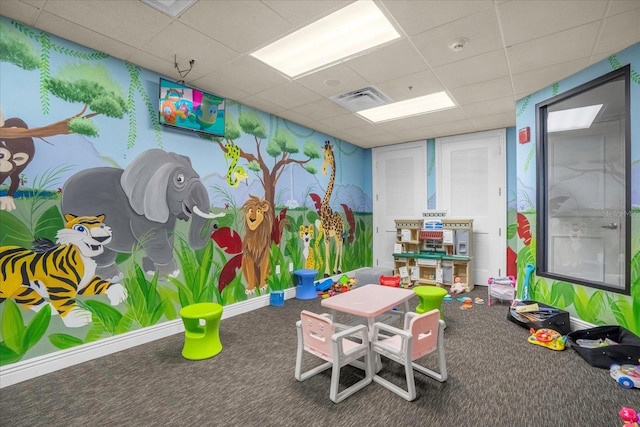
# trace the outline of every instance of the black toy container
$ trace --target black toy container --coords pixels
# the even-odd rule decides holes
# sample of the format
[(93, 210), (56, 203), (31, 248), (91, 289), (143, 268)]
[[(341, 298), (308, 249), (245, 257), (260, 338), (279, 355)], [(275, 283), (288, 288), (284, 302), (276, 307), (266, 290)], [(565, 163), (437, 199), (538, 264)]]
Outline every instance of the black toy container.
[[(609, 369), (612, 364), (629, 364), (636, 365), (640, 364), (640, 338), (621, 326), (599, 326), (597, 327), (575, 331), (568, 334), (568, 341), (571, 347), (587, 361), (592, 366), (605, 369)], [(596, 340), (604, 340), (608, 339), (619, 344), (615, 345), (608, 345), (591, 348), (581, 346), (577, 344), (577, 339)]]
[[(516, 301), (509, 309), (507, 319), (519, 325), (528, 329), (533, 328), (535, 329), (546, 328), (555, 330), (562, 335), (568, 335), (571, 331), (569, 313), (565, 311), (540, 303), (533, 301)], [(524, 313), (517, 313), (513, 307), (530, 304), (538, 304), (540, 311)]]

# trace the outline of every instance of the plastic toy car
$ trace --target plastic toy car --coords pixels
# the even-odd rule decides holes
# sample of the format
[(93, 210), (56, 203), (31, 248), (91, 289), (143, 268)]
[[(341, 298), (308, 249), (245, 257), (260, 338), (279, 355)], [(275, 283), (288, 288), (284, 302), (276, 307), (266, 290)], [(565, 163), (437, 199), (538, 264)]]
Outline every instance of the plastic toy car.
[(561, 351), (565, 349), (565, 345), (567, 338), (566, 336), (563, 336), (558, 332), (552, 329), (544, 328), (536, 330), (534, 328), (530, 328), (531, 335), (528, 339), (529, 343), (541, 346), (548, 348), (552, 350)]
[(613, 364), (610, 368), (610, 374), (613, 379), (621, 386), (628, 389), (634, 388), (640, 388), (640, 366), (633, 365), (627, 364), (623, 365)]

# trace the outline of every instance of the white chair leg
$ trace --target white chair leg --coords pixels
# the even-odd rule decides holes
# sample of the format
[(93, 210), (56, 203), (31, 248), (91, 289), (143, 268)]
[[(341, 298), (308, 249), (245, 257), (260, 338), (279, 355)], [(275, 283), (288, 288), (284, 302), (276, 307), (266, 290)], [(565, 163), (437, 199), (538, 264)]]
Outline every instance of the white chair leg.
[(349, 387), (338, 393), (341, 366), (336, 363), (333, 365), (330, 394), (330, 399), (335, 403), (339, 403), (372, 382), (373, 378), (372, 367), (372, 361), (368, 354), (364, 356), (364, 367), (365, 377)]
[(299, 326), (298, 329), (298, 341), (296, 361), (295, 370), (295, 378), (299, 381), (303, 381), (310, 377), (328, 369), (332, 367), (332, 362), (326, 362), (320, 365), (305, 372), (302, 372), (302, 363), (304, 351), (302, 340), (302, 333)]
[[(373, 376), (373, 381), (377, 383), (386, 388), (392, 392), (409, 401), (414, 400), (416, 396), (415, 393), (415, 385), (413, 395), (411, 394), (410, 390), (406, 390), (377, 375)], [(411, 374), (411, 378), (413, 378), (413, 374)]]

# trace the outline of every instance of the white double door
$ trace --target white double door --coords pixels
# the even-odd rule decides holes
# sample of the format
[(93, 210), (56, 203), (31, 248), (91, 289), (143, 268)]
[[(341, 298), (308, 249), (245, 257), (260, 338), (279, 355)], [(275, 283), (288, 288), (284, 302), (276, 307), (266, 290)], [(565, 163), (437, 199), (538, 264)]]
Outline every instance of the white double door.
[[(488, 277), (506, 275), (506, 172), (506, 130), (498, 130), (436, 139), (435, 165), (436, 169), (436, 210), (446, 210), (448, 218), (474, 219), (472, 275), (475, 284), (486, 284)], [(420, 218), (427, 207), (427, 167), (426, 142), (421, 142), (373, 149), (373, 207), (374, 240), (373, 267), (393, 268), (393, 245), (396, 239), (395, 219)]]

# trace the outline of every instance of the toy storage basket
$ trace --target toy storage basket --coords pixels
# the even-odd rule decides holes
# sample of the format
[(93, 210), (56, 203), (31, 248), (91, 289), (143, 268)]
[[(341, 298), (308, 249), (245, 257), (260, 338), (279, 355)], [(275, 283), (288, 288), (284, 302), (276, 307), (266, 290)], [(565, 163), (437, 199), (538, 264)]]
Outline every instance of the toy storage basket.
[[(570, 346), (592, 366), (605, 369), (609, 369), (612, 364), (629, 364), (636, 365), (640, 364), (640, 338), (621, 326), (600, 326), (596, 327), (572, 332), (567, 335)], [(578, 339), (595, 340), (602, 340), (609, 339), (619, 344), (591, 348), (580, 346), (577, 342)]]
[[(521, 301), (516, 300), (509, 309), (507, 315), (508, 320), (528, 329), (532, 328), (536, 329), (545, 328), (556, 330), (562, 335), (567, 335), (571, 332), (570, 319), (569, 313), (563, 310), (559, 309), (534, 301), (529, 300)], [(516, 312), (515, 307), (522, 305), (528, 305), (536, 303), (539, 307), (539, 312), (521, 313)]]

